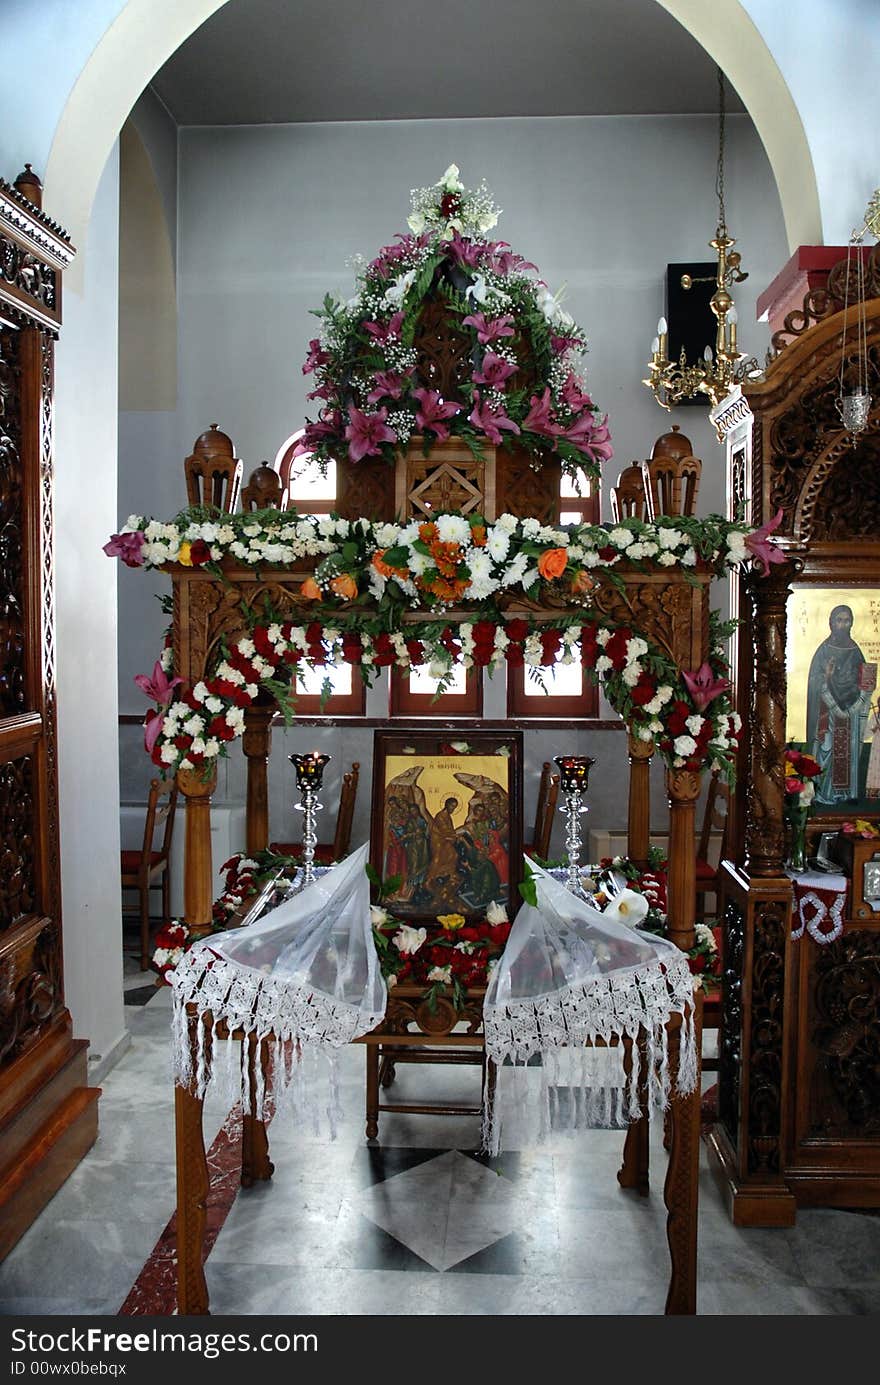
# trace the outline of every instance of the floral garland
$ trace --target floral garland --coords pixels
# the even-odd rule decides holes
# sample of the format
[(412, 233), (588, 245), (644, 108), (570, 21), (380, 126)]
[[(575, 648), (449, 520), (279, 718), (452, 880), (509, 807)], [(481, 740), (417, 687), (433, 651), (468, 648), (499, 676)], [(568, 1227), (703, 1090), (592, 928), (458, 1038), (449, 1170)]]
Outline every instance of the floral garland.
[[(171, 677), (171, 650), (165, 649), (150, 678), (140, 675), (139, 684), (158, 706), (148, 715), (146, 745), (155, 763), (167, 774), (208, 764), (244, 731), (244, 712), (264, 686), (288, 713), (296, 710), (290, 690), (294, 666), (314, 669), (348, 662), (369, 678), (374, 669), (393, 665), (404, 670), (426, 663), (442, 687), (456, 665), (496, 668), (505, 663), (537, 670), (580, 659), (602, 681), (609, 701), (643, 741), (654, 739), (671, 767), (730, 766), (740, 724), (726, 697), (729, 686), (718, 626), (710, 659), (698, 669), (679, 671), (667, 657), (626, 626), (600, 622), (590, 610), (595, 569), (612, 570), (619, 564), (717, 572), (754, 557), (765, 571), (784, 556), (769, 538), (780, 516), (756, 531), (716, 516), (703, 521), (678, 517), (649, 524), (633, 519), (612, 527), (577, 525), (558, 528), (504, 514), (491, 525), (476, 516), (438, 514), (431, 522), (399, 524), (270, 513), (222, 517), (189, 510), (167, 525), (135, 516), (103, 548), (130, 566), (206, 566), (223, 576), (222, 562), (290, 564), (305, 557), (320, 557), (314, 575), (300, 585), (300, 602), (313, 608), (314, 618), (304, 623), (257, 617), (252, 633), (225, 650), (212, 676), (175, 693), (182, 680)], [(518, 594), (569, 609), (557, 619), (504, 618), (497, 603)], [(451, 626), (442, 614), (456, 601), (475, 603), (474, 620)], [(421, 624), (402, 620), (407, 611), (434, 617)]]
[[(316, 314), (322, 321), (322, 335), (311, 340), (302, 373), (315, 375), (316, 384), (308, 398), (321, 400), (320, 418), (307, 424), (302, 444), (320, 464), (346, 457), (353, 464), (374, 456), (391, 461), (416, 433), (426, 444), (459, 435), (477, 453), (485, 440), (497, 446), (515, 436), (536, 458), (554, 450), (569, 473), (599, 476), (599, 463), (613, 454), (607, 424), (587, 392), (577, 366), (587, 338), (530, 264), (503, 242), (485, 239), (499, 216), (485, 185), (468, 192), (452, 164), (435, 186), (413, 191), (409, 230), (367, 264), (359, 262), (356, 294), (344, 304), (328, 294)], [(445, 399), (418, 374), (417, 334), (423, 310), (430, 303), (439, 304), (470, 365), (470, 376), (458, 386), (458, 399)]]
[(147, 714), (145, 741), (153, 762), (167, 774), (208, 765), (225, 752), (226, 745), (244, 733), (244, 711), (265, 687), (289, 716), (296, 712), (290, 689), (294, 667), (320, 668), (345, 662), (358, 667), (367, 679), (374, 669), (392, 665), (406, 669), (427, 663), (437, 678), (448, 678), (455, 663), (493, 668), (501, 663), (538, 668), (573, 662), (578, 652), (585, 667), (601, 678), (607, 698), (641, 740), (655, 740), (662, 757), (673, 767), (698, 769), (707, 763), (730, 770), (741, 722), (729, 704), (725, 660), (718, 646), (702, 669), (681, 675), (668, 658), (624, 626), (611, 627), (585, 615), (538, 627), (525, 619), (414, 626), (410, 635), (324, 626), (318, 620), (302, 626), (288, 622), (260, 625), (225, 651), (212, 676), (178, 692), (166, 673), (171, 651), (165, 650), (148, 683), (158, 707)]

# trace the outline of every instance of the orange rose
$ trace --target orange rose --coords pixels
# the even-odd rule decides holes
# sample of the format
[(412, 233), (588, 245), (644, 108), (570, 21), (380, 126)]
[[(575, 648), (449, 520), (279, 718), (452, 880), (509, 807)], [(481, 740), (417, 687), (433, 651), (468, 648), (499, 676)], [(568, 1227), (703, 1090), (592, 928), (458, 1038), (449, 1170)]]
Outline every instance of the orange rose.
[(558, 578), (564, 573), (568, 559), (567, 550), (562, 547), (549, 550), (542, 554), (538, 561), (538, 569), (541, 576), (548, 581)]
[(571, 583), (571, 591), (574, 596), (582, 596), (587, 594), (594, 588), (595, 584), (594, 580), (586, 570), (582, 569), (576, 573)]
[(357, 584), (353, 577), (347, 573), (343, 573), (331, 579), (329, 584), (332, 592), (336, 595), (346, 600), (352, 600), (357, 596), (358, 592)]
[(384, 553), (388, 550), (377, 550), (372, 556), (371, 562), (376, 571), (382, 576), (388, 578), (395, 574), (395, 569), (384, 561)]
[(307, 578), (301, 585), (300, 590), (300, 595), (303, 599), (311, 601), (317, 601), (321, 599), (322, 594), (321, 589), (315, 581), (311, 578)]

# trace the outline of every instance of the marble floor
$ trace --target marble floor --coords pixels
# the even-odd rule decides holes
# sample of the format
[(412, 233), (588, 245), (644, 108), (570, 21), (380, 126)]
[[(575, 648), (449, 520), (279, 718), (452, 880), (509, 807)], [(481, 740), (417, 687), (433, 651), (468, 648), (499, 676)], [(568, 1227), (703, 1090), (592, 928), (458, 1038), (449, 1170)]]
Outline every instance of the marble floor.
[[(646, 1199), (620, 1189), (615, 1179), (623, 1140), (619, 1130), (596, 1130), (584, 1135), (555, 1134), (538, 1149), (512, 1149), (493, 1161), (478, 1156), (476, 1118), (382, 1115), (379, 1144), (367, 1146), (363, 1133), (364, 1050), (353, 1046), (342, 1055), (341, 1092), (345, 1116), (336, 1139), (294, 1132), (280, 1116), (270, 1129), (273, 1181), (240, 1191), (233, 1173), (206, 1266), (212, 1312), (218, 1315), (412, 1315), (655, 1315), (663, 1312), (669, 1270), (661, 1187), (666, 1160), (654, 1131), (652, 1195)], [(169, 1054), (170, 994), (131, 969), (126, 979), (131, 1048), (104, 1081), (98, 1142), (0, 1267), (0, 1313), (7, 1315), (169, 1313), (173, 1304), (173, 1242), (166, 1230), (175, 1200), (173, 1119)], [(880, 1216), (823, 1209), (803, 1210), (792, 1230), (741, 1230), (727, 1220), (703, 1153), (700, 1194), (698, 1313), (705, 1315), (875, 1315), (880, 1307)], [(407, 1068), (398, 1079), (400, 1090), (430, 1090), (430, 1100), (473, 1094), (474, 1069)], [(206, 1103), (205, 1134), (220, 1169), (224, 1148), (234, 1162), (236, 1122), (214, 1097)]]

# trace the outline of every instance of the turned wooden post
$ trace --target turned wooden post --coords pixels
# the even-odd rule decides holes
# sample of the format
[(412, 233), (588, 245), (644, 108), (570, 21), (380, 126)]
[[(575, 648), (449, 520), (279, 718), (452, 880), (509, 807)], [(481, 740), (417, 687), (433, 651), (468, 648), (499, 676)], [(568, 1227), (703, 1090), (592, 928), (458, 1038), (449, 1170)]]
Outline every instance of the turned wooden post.
[(650, 841), (650, 766), (655, 747), (653, 740), (644, 741), (629, 731), (628, 736), (628, 750), (630, 769), (628, 811), (628, 856), (638, 866), (643, 869), (647, 867)]
[(751, 572), (744, 580), (750, 604), (753, 670), (750, 694), (750, 754), (746, 825), (746, 868), (750, 877), (782, 877), (785, 852), (784, 831), (784, 755), (787, 689), (785, 660), (786, 638), (786, 608), (792, 580), (804, 566), (798, 559), (773, 566), (765, 577)]
[(695, 817), (696, 803), (700, 795), (702, 776), (700, 772), (674, 768), (667, 772), (670, 828), (667, 895), (668, 935), (671, 941), (687, 953), (694, 945), (694, 924), (696, 908), (696, 846)]
[(200, 936), (210, 931), (213, 902), (213, 881), (210, 814), (211, 796), (216, 787), (217, 773), (215, 764), (208, 770), (179, 770), (177, 776), (177, 783), (186, 803), (186, 820), (184, 854), (184, 919), (193, 934)]
[(243, 749), (247, 765), (246, 849), (249, 856), (267, 848), (269, 840), (268, 797), (268, 763), (271, 747), (271, 725), (275, 710), (274, 705), (262, 705), (256, 704), (246, 709), (244, 715)]

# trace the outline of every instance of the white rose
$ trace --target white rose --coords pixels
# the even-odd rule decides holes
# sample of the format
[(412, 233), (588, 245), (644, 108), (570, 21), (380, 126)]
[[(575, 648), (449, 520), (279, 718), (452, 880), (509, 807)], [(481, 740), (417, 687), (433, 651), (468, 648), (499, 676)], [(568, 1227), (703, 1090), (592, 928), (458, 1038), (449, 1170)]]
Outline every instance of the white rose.
[(682, 757), (687, 758), (696, 752), (697, 747), (696, 742), (691, 736), (685, 735), (674, 738), (673, 747), (676, 755)]
[(371, 924), (377, 927), (387, 923), (391, 916), (387, 910), (377, 905), (372, 905), (370, 909)]
[(451, 965), (446, 967), (435, 966), (427, 973), (427, 980), (430, 982), (440, 982), (448, 985), (451, 984), (452, 970), (451, 972)]
[(508, 917), (506, 909), (504, 905), (493, 900), (489, 905), (486, 911), (486, 921), (491, 925), (497, 925), (508, 921)]
[(407, 925), (401, 925), (397, 933), (395, 933), (392, 940), (399, 951), (404, 954), (413, 954), (418, 951), (425, 941), (427, 934), (425, 926), (417, 929)]

